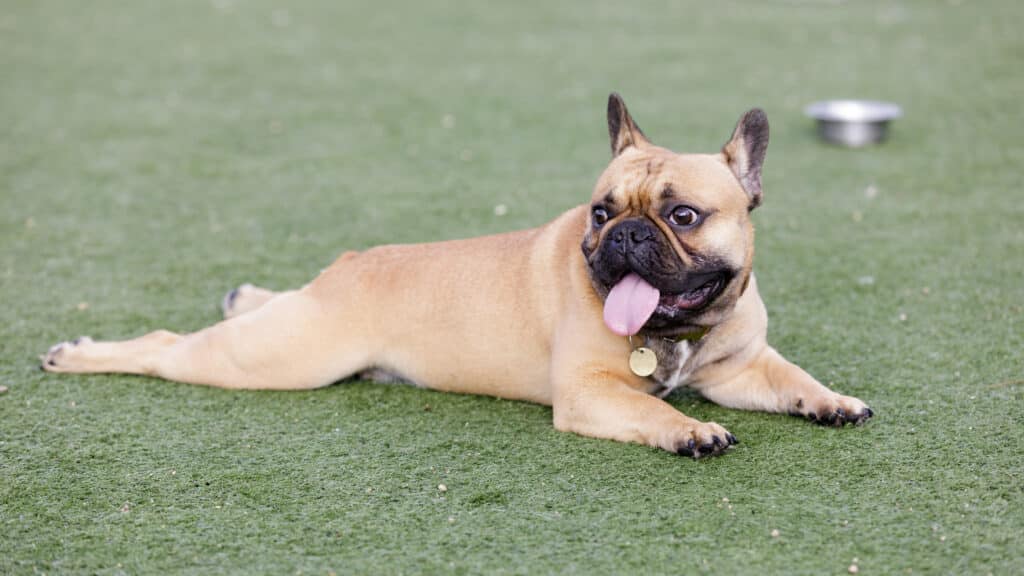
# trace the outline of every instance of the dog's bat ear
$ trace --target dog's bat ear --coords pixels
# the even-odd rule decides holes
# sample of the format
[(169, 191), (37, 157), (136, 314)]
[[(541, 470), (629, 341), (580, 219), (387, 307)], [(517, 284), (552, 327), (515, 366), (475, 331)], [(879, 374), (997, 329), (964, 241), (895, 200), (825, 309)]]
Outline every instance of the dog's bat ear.
[(618, 94), (613, 92), (609, 95), (607, 112), (608, 126), (611, 144), (612, 156), (616, 157), (629, 147), (634, 146), (638, 147), (650, 144), (643, 133), (633, 120), (629, 113), (623, 100)]
[(769, 138), (769, 127), (766, 114), (760, 108), (753, 108), (741, 117), (730, 140), (723, 146), (722, 153), (727, 164), (737, 178), (749, 197), (750, 201), (748, 209), (753, 211), (762, 201), (762, 190), (761, 173)]

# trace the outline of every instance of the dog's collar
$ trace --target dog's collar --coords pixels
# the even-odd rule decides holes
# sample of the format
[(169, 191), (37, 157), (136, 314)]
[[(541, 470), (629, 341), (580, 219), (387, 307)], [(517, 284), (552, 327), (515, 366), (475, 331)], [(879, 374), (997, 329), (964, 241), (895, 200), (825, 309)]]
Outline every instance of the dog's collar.
[(710, 331), (710, 327), (703, 327), (696, 330), (669, 337), (663, 337), (664, 340), (674, 343), (678, 343), (683, 341), (696, 342), (700, 340)]

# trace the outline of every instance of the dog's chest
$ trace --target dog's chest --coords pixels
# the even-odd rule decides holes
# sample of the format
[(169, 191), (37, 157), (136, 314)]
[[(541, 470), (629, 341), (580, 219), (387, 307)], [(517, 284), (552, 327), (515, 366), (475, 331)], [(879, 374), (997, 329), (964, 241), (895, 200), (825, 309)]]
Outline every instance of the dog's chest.
[(693, 358), (695, 345), (686, 340), (675, 342), (667, 341), (663, 339), (646, 339), (645, 345), (654, 351), (658, 359), (658, 366), (655, 372), (651, 377), (660, 387), (655, 393), (663, 397), (679, 386), (685, 383), (693, 368), (689, 361)]

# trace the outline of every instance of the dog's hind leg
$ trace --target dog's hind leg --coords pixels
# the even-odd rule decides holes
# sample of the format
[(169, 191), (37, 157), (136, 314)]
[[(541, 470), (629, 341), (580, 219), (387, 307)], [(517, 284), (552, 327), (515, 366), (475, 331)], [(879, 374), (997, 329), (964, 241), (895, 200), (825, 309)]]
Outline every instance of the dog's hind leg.
[[(225, 319), (229, 319), (256, 309), (282, 293), (245, 283), (230, 291), (224, 296), (221, 302), (221, 308)], [(359, 254), (355, 251), (347, 251), (339, 256), (335, 263), (340, 263), (350, 260)]]
[(55, 345), (43, 359), (42, 369), (53, 372), (90, 373), (112, 372), (150, 375), (176, 381), (227, 388), (248, 389), (309, 389), (327, 385), (368, 367), (371, 353), (369, 347), (345, 320), (327, 310), (304, 290), (280, 293), (256, 309), (191, 334), (181, 335), (165, 331), (157, 331), (132, 340), (117, 342), (95, 342), (86, 338)]
[(225, 320), (253, 310), (261, 306), (280, 293), (262, 288), (247, 283), (241, 285), (227, 293), (222, 300), (221, 307)]

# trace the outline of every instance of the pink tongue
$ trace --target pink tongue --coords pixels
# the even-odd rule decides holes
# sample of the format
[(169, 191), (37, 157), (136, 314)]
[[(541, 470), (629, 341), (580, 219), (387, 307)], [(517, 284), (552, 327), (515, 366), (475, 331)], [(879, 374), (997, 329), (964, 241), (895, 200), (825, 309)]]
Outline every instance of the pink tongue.
[(635, 273), (630, 273), (617, 283), (610, 291), (605, 301), (603, 316), (605, 323), (611, 331), (621, 336), (629, 336), (637, 333), (647, 321), (656, 309), (660, 298), (659, 290), (650, 285)]

